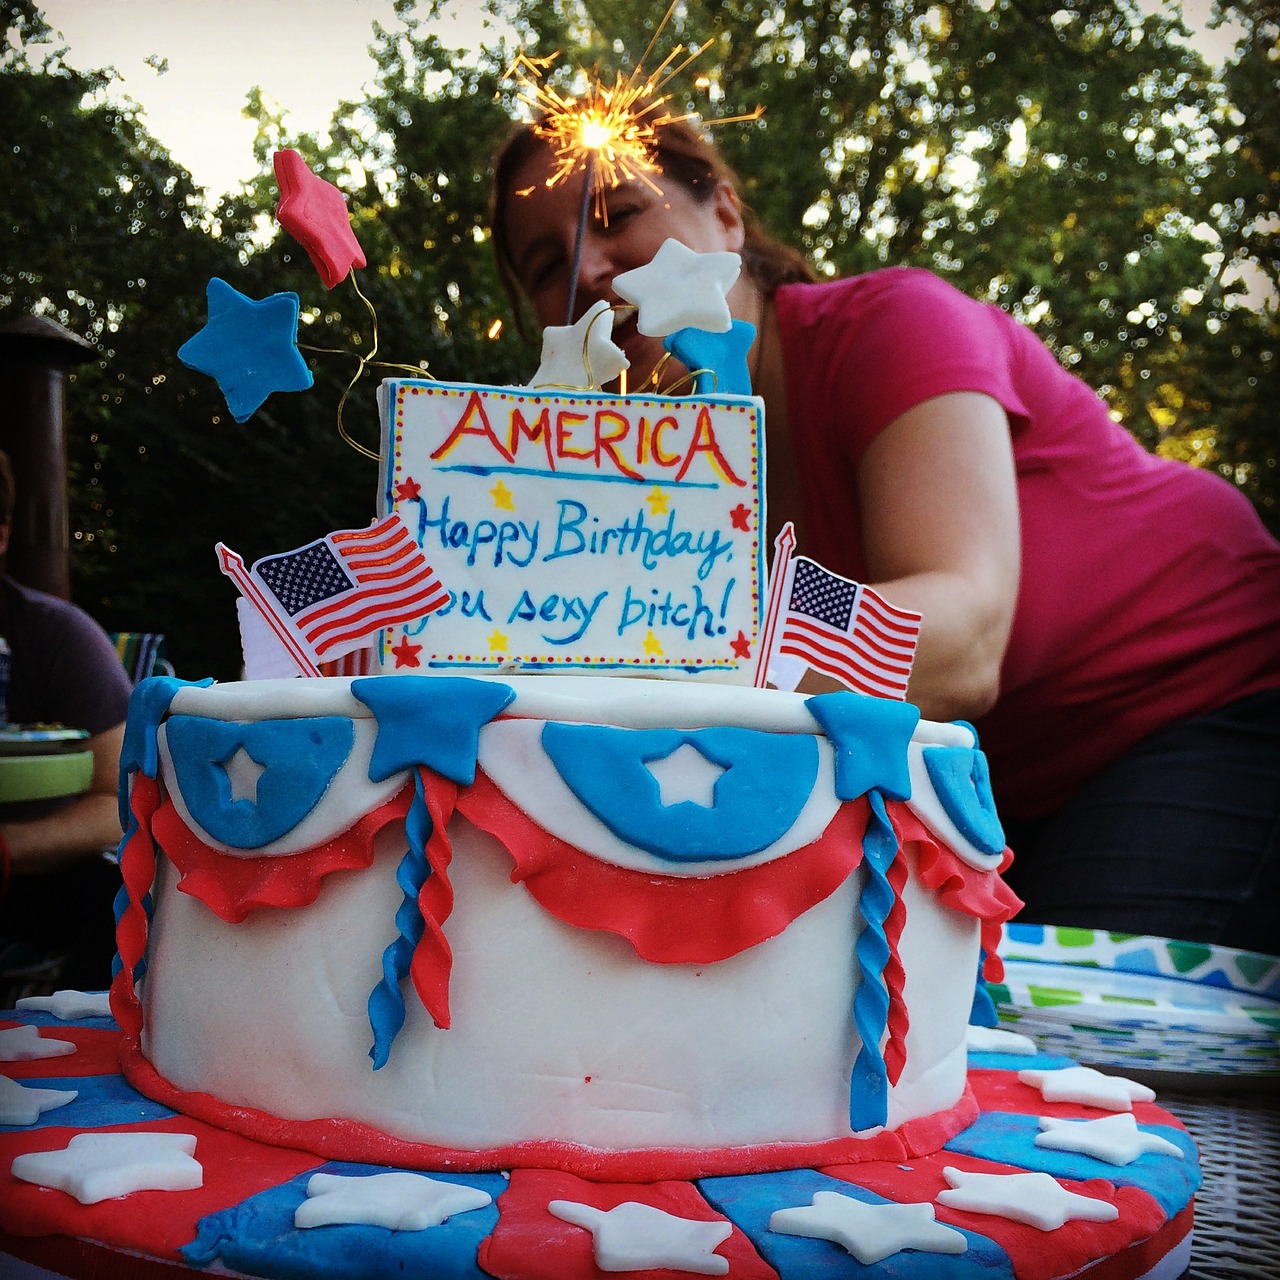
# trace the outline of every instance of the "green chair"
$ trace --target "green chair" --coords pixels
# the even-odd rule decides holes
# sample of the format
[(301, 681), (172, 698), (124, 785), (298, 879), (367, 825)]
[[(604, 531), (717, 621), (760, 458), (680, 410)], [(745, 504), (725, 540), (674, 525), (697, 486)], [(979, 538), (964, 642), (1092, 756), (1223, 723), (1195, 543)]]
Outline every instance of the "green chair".
[(157, 674), (174, 675), (174, 669), (166, 657), (166, 642), (163, 633), (116, 632), (109, 634), (118, 655), (135, 684), (148, 677)]

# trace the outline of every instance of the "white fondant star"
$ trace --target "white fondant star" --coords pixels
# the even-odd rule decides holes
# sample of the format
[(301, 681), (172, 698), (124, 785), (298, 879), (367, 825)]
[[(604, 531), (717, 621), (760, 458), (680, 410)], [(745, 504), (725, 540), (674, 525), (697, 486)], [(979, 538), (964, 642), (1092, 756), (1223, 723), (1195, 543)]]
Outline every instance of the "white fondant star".
[(482, 1190), (407, 1172), (390, 1172), (368, 1176), (344, 1176), (319, 1173), (309, 1179), (306, 1190), (307, 1198), (295, 1211), (294, 1226), (301, 1229), (330, 1225), (371, 1225), (398, 1231), (418, 1231), (441, 1224), (451, 1216), (490, 1205), (492, 1197)]
[(1030, 1037), (1001, 1029), (969, 1025), (966, 1030), (966, 1046), (969, 1051), (1013, 1054), (1023, 1056), (1035, 1056), (1038, 1051), (1036, 1043)]
[(42, 1113), (65, 1105), (78, 1097), (78, 1091), (53, 1090), (24, 1085), (7, 1077), (0, 1076), (0, 1124), (25, 1126), (35, 1124)]
[(640, 308), (637, 324), (641, 333), (651, 336), (667, 336), (685, 327), (721, 333), (731, 330), (732, 319), (725, 297), (740, 273), (741, 259), (737, 253), (724, 251), (697, 253), (675, 239), (667, 239), (648, 264), (617, 276), (612, 284), (618, 296)]
[(76, 1045), (71, 1042), (41, 1036), (37, 1027), (24, 1025), (0, 1030), (0, 1061), (31, 1061), (68, 1055), (76, 1052)]
[(961, 1254), (968, 1249), (964, 1233), (936, 1222), (934, 1207), (927, 1203), (892, 1204), (869, 1204), (838, 1192), (820, 1191), (814, 1194), (811, 1205), (777, 1210), (770, 1217), (769, 1230), (780, 1233), (828, 1240), (841, 1246), (861, 1264), (874, 1264), (906, 1249), (939, 1254)]
[(1061, 1069), (1025, 1069), (1018, 1072), (1018, 1080), (1038, 1089), (1046, 1102), (1066, 1102), (1094, 1106), (1114, 1112), (1129, 1112), (1134, 1101), (1149, 1102), (1155, 1099), (1155, 1092), (1148, 1087), (1124, 1077), (1107, 1075), (1092, 1068), (1075, 1066)]
[(1107, 1222), (1117, 1219), (1120, 1211), (1114, 1204), (1068, 1191), (1050, 1175), (1040, 1172), (1013, 1174), (980, 1174), (945, 1166), (943, 1173), (951, 1187), (938, 1193), (935, 1200), (949, 1208), (1002, 1217), (1048, 1231), (1055, 1230), (1071, 1219)]
[(708, 759), (691, 743), (684, 743), (665, 757), (646, 762), (646, 767), (658, 782), (660, 794), (660, 802), (665, 808), (686, 801), (709, 809), (714, 807), (714, 787), (726, 769)]
[(230, 797), (233, 802), (246, 800), (253, 804), (257, 804), (257, 788), (260, 777), (267, 770), (265, 766), (253, 758), (243, 746), (239, 746), (236, 750), (222, 765), (230, 785)]
[(601, 1270), (612, 1272), (661, 1268), (669, 1268), (707, 1275), (725, 1275), (729, 1269), (729, 1259), (714, 1253), (714, 1249), (732, 1234), (732, 1225), (726, 1221), (705, 1221), (682, 1218), (651, 1206), (635, 1202), (625, 1202), (607, 1211), (574, 1201), (556, 1200), (548, 1203), (548, 1212), (562, 1220), (590, 1230), (593, 1234), (595, 1263)]
[(609, 304), (603, 299), (595, 304), (572, 326), (550, 326), (544, 329), (541, 362), (530, 383), (534, 387), (553, 386), (580, 389), (597, 389), (618, 377), (629, 365), (628, 359), (612, 340), (613, 317)]
[(22, 1154), (13, 1160), (11, 1174), (24, 1181), (66, 1192), (85, 1205), (143, 1190), (193, 1190), (202, 1186), (203, 1168), (193, 1157), (197, 1139), (191, 1134), (160, 1132), (88, 1132), (75, 1135), (64, 1149)]
[(16, 1008), (23, 1010), (47, 1012), (64, 1021), (111, 1016), (108, 991), (86, 992), (65, 988), (47, 996), (23, 997), (16, 1002)]
[(1132, 1113), (1120, 1113), (1088, 1121), (1042, 1117), (1038, 1121), (1041, 1132), (1035, 1137), (1035, 1146), (1047, 1149), (1085, 1154), (1114, 1165), (1127, 1165), (1145, 1152), (1184, 1157), (1180, 1147), (1160, 1136), (1140, 1129)]

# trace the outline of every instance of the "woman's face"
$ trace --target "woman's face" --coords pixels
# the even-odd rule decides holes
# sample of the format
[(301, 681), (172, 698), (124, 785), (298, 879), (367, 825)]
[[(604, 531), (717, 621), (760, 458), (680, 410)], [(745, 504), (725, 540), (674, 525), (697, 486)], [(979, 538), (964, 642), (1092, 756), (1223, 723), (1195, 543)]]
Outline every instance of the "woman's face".
[[(742, 221), (732, 193), (723, 183), (710, 200), (700, 204), (681, 184), (658, 173), (651, 176), (659, 192), (638, 179), (622, 183), (604, 193), (604, 216), (597, 216), (593, 197), (584, 236), (572, 317), (567, 314), (584, 173), (575, 173), (548, 188), (547, 183), (555, 168), (550, 149), (541, 147), (517, 169), (506, 199), (512, 267), (542, 326), (571, 324), (600, 299), (614, 305), (622, 302), (613, 291), (613, 280), (621, 273), (648, 264), (664, 241), (672, 237), (697, 252), (738, 251), (743, 243)], [(661, 338), (639, 334), (634, 311), (615, 317), (613, 337), (631, 362), (627, 377), (629, 387), (640, 388), (664, 354)], [(673, 360), (664, 367), (663, 384), (669, 386), (685, 373)]]

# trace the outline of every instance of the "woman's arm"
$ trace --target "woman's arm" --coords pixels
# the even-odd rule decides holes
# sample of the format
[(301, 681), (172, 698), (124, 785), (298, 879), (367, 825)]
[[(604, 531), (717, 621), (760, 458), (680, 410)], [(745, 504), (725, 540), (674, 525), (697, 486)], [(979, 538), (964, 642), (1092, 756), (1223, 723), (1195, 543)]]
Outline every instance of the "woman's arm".
[[(973, 719), (991, 708), (999, 692), (1000, 669), (1008, 641), (1019, 587), (1020, 549), (1017, 491), (1008, 420), (1000, 403), (983, 394), (964, 392), (943, 395), (919, 404), (888, 425), (870, 445), (858, 471), (858, 497), (868, 583), (889, 601), (923, 615), (920, 638), (907, 696), (930, 720)], [(811, 672), (800, 688), (815, 692), (820, 684)]]

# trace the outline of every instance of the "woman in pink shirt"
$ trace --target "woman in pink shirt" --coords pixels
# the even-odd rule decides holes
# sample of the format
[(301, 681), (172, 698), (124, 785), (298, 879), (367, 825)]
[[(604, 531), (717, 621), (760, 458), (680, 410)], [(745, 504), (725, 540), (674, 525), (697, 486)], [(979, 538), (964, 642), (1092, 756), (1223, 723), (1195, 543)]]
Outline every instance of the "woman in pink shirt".
[[(729, 294), (730, 311), (757, 329), (747, 366), (767, 413), (769, 537), (790, 519), (802, 552), (924, 617), (908, 695), (928, 718), (974, 720), (990, 762), (996, 798), (1017, 859), (1007, 878), (1028, 903), (1023, 918), (1280, 951), (1273, 904), (1280, 889), (1280, 550), (1240, 492), (1215, 475), (1149, 455), (1112, 419), (1103, 400), (1060, 366), (1035, 335), (996, 307), (973, 301), (928, 272), (900, 267), (819, 283), (798, 253), (767, 237), (740, 197), (736, 177), (695, 128), (681, 122), (658, 129), (658, 187), (626, 181), (605, 193), (606, 217), (591, 217), (578, 250), (581, 173), (548, 187), (555, 163), (548, 145), (527, 125), (509, 137), (495, 160), (492, 228), (499, 265), (517, 307), (528, 303), (540, 324), (564, 324), (572, 296), (575, 319), (600, 299), (618, 305), (614, 277), (648, 262), (668, 237), (697, 250), (741, 253), (744, 269)], [(623, 312), (614, 326), (634, 390), (658, 368), (664, 348)], [(668, 387), (685, 372), (667, 361), (659, 376)], [(832, 687), (812, 672), (801, 689)]]

